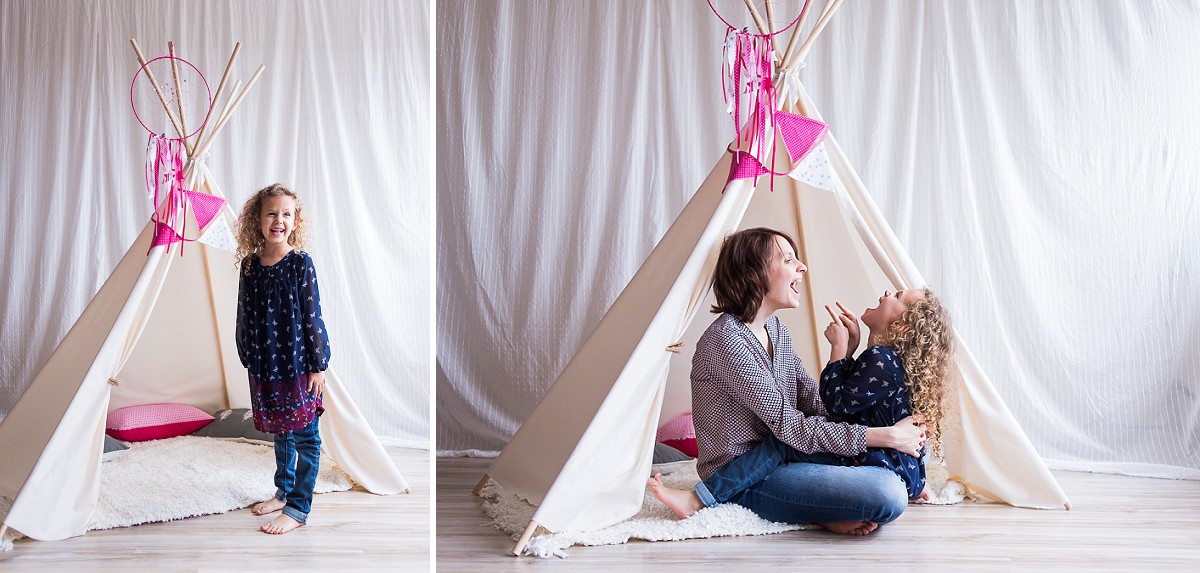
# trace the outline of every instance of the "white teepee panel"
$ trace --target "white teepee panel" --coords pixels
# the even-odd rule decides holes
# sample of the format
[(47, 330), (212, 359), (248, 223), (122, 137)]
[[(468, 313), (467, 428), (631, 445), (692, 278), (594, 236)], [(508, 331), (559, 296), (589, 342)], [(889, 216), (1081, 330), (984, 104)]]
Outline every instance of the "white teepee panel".
[(3, 522), (17, 531), (38, 539), (60, 539), (84, 534), (96, 505), (105, 420), (109, 405), (110, 379), (133, 350), (148, 319), (171, 262), (161, 248), (139, 253), (137, 245), (149, 245), (153, 223), (149, 223), (58, 347), (0, 426), (0, 443), (5, 453), (5, 463), (0, 465), (0, 494), (14, 501)]
[(539, 405), (487, 472), (492, 478), (539, 506), (533, 520), (552, 530), (592, 529), (613, 523), (636, 513), (652, 455), (654, 438), (671, 354), (666, 348), (678, 340), (704, 299), (720, 242), (741, 220), (753, 190), (750, 180), (738, 180), (725, 187), (730, 162), (727, 155), (720, 160), (702, 186), (583, 345)]

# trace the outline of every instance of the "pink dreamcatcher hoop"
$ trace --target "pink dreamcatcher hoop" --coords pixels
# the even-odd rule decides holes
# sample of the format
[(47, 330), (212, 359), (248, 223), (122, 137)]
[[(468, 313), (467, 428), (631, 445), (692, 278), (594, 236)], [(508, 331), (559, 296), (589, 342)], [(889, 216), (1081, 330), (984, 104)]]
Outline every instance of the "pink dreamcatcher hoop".
[(213, 97), (206, 78), (193, 64), (175, 55), (173, 42), (168, 44), (169, 54), (145, 61), (135, 43), (134, 48), (142, 65), (134, 75), (130, 89), (130, 101), (136, 119), (149, 133), (147, 144), (145, 173), (146, 189), (153, 206), (154, 235), (150, 248), (179, 242), (181, 256), (184, 242), (197, 240), (186, 236), (190, 214), (197, 231), (218, 215), (225, 199), (202, 193), (192, 192), (185, 188), (185, 169), (195, 150), (188, 140), (204, 130), (212, 113)]

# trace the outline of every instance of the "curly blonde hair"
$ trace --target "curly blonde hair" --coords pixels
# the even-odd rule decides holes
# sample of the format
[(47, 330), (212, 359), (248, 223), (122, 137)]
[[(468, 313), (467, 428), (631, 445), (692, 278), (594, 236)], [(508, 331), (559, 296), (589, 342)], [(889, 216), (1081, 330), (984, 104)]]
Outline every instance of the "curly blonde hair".
[(954, 340), (949, 316), (938, 296), (926, 287), (924, 299), (912, 302), (898, 319), (892, 322), (879, 338), (878, 343), (893, 348), (902, 362), (910, 391), (913, 414), (923, 415), (927, 425), (927, 441), (936, 457), (941, 457), (941, 423), (945, 414), (944, 398), (947, 386), (948, 371), (954, 351)]
[(283, 196), (291, 197), (295, 202), (295, 208), (293, 230), (287, 240), (288, 244), (297, 249), (303, 249), (307, 239), (307, 230), (301, 201), (295, 192), (282, 184), (276, 183), (259, 190), (247, 200), (238, 219), (237, 246), (235, 265), (241, 265), (242, 261), (254, 255), (258, 255), (265, 246), (265, 240), (261, 230), (261, 206), (263, 201), (268, 198)]

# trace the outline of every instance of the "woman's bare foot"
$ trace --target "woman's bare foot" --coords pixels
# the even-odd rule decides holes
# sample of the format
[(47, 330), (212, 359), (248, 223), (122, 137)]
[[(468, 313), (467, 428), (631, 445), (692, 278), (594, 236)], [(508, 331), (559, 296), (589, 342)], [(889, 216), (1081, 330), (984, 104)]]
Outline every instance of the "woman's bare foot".
[(689, 517), (705, 507), (695, 492), (690, 490), (683, 490), (671, 488), (664, 485), (661, 479), (661, 474), (657, 474), (648, 480), (648, 485), (657, 499), (673, 510), (680, 519)]
[(303, 524), (285, 514), (281, 514), (270, 521), (261, 526), (260, 530), (269, 534), (283, 534), (289, 532), (302, 526)]
[(877, 529), (878, 525), (874, 522), (864, 520), (862, 521), (832, 522), (826, 523), (818, 523), (819, 526), (836, 533), (848, 535), (866, 535)]
[(273, 497), (271, 499), (255, 504), (252, 508), (252, 514), (261, 516), (280, 511), (285, 506), (285, 502)]

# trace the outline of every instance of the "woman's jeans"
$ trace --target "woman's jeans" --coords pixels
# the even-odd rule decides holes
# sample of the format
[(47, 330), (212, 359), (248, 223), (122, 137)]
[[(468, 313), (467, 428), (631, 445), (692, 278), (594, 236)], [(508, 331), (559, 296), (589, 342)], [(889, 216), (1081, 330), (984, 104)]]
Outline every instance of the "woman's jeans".
[(803, 454), (769, 434), (758, 446), (734, 459), (695, 487), (699, 499), (707, 506), (730, 502), (742, 505), (767, 520), (790, 523), (817, 523), (866, 520), (881, 524), (893, 521), (902, 514), (908, 503), (908, 496), (903, 480), (889, 469), (871, 466), (851, 466), (851, 460), (829, 453)]
[(318, 472), (321, 443), (319, 432), (319, 416), (314, 416), (313, 421), (306, 427), (296, 431), (274, 434), (274, 444), (277, 468), (274, 477), (274, 482), (277, 487), (276, 498), (286, 503), (281, 512), (304, 525), (310, 510), (315, 484)]

